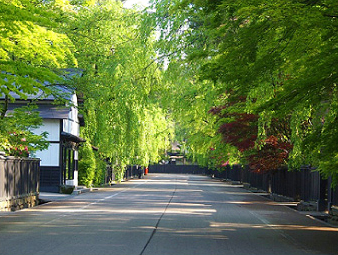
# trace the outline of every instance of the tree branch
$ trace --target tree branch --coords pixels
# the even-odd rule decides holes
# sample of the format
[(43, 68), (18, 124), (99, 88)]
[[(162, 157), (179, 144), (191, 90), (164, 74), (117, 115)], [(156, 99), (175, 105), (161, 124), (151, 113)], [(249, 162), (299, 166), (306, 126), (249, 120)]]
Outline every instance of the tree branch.
[(4, 104), (4, 105), (5, 106), (1, 107), (0, 112), (0, 119), (4, 119), (4, 118), (6, 115), (6, 113), (8, 109), (9, 99), (8, 95), (5, 95)]

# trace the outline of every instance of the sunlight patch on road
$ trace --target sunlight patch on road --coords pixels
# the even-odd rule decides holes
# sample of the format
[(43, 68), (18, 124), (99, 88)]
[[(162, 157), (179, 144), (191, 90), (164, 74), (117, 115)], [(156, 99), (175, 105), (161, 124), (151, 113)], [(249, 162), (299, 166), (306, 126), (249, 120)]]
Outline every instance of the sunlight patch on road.
[[(106, 213), (113, 214), (161, 214), (163, 213), (163, 209), (150, 209), (146, 210), (142, 209), (88, 209), (84, 208), (74, 209), (69, 209), (66, 208), (62, 209), (46, 209), (40, 210), (44, 212), (73, 213), (91, 213), (104, 214)], [(192, 215), (190, 214), (197, 215), (208, 215), (216, 212), (216, 210), (212, 209), (203, 209), (183, 208), (171, 208), (166, 211), (166, 214), (181, 214)]]
[(272, 228), (280, 230), (298, 230), (317, 231), (321, 231), (338, 232), (338, 228), (335, 228), (323, 226), (313, 226), (293, 225), (288, 225), (268, 224), (270, 225), (262, 224), (257, 224), (237, 223), (230, 223), (210, 222), (210, 227), (216, 228), (220, 228), (226, 230), (230, 228), (234, 230), (237, 229), (246, 229), (244, 228), (251, 229), (256, 229), (254, 228), (261, 229), (267, 229), (272, 227)]

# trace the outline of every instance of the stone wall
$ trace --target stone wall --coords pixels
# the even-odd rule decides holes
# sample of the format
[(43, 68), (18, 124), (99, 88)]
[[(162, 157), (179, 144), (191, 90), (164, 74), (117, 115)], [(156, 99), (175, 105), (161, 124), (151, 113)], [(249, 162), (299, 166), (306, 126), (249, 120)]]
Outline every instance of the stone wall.
[(0, 201), (0, 211), (13, 211), (31, 207), (35, 206), (39, 204), (39, 197), (37, 193), (33, 194), (28, 194), (16, 197), (14, 197)]

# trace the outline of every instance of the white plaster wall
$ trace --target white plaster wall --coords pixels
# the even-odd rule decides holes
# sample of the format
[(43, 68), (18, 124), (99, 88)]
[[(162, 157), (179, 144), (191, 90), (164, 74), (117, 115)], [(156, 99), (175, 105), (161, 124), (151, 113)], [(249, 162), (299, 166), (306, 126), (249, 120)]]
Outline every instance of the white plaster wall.
[(50, 141), (60, 141), (60, 120), (58, 119), (43, 119), (43, 124), (38, 128), (33, 130), (34, 133), (38, 135), (39, 135), (43, 132), (48, 132), (48, 135), (47, 140)]
[(63, 122), (63, 131), (74, 135), (77, 136), (79, 136), (80, 131), (80, 127), (78, 117), (77, 101), (77, 97), (74, 93), (71, 99), (73, 101), (71, 102), (73, 106), (71, 108), (68, 115), (68, 119), (64, 119)]
[[(43, 166), (59, 166), (60, 152), (60, 145), (57, 143), (50, 143), (48, 149), (42, 151), (38, 151), (34, 152), (33, 156), (41, 159), (41, 161), (40, 165)], [(43, 119), (43, 124), (38, 128), (33, 130), (34, 133), (39, 135), (43, 132), (48, 132), (47, 140), (51, 142), (59, 142), (60, 140), (60, 120), (58, 119)]]
[(68, 119), (69, 120), (63, 120), (63, 131), (74, 135), (77, 136), (79, 136), (80, 131), (80, 127), (79, 123)]
[(60, 154), (60, 144), (54, 143), (50, 143), (49, 147), (47, 150), (41, 151), (36, 151), (35, 153), (35, 157), (40, 158), (41, 160), (40, 166), (59, 166)]

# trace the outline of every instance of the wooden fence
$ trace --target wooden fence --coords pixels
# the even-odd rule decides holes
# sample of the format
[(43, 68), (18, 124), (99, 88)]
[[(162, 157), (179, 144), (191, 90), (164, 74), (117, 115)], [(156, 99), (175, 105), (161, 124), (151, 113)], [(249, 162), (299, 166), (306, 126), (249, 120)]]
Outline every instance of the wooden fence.
[(203, 174), (212, 176), (217, 178), (234, 181), (247, 184), (251, 187), (270, 193), (279, 197), (296, 201), (314, 202), (317, 206), (317, 210), (321, 211), (329, 209), (333, 205), (338, 206), (338, 188), (331, 188), (331, 179), (324, 179), (321, 177), (319, 172), (312, 168), (304, 167), (297, 171), (289, 171), (286, 168), (277, 170), (273, 173), (253, 173), (249, 168), (238, 165), (224, 167), (221, 171), (204, 168), (194, 165), (153, 165), (149, 167), (149, 173), (174, 173), (197, 174)]
[(324, 186), (326, 189), (328, 186), (328, 180), (322, 179), (319, 173), (313, 169), (306, 167), (304, 167), (298, 171), (289, 171), (286, 168), (278, 170), (272, 173), (256, 173), (251, 171), (246, 167), (244, 168), (238, 165), (225, 167), (223, 171), (207, 170), (205, 174), (213, 175), (216, 177), (250, 184), (250, 186), (264, 191), (269, 192), (297, 200), (312, 201), (317, 201), (320, 197), (320, 188)]
[(19, 209), (25, 207), (29, 207), (33, 206), (38, 203), (39, 184), (40, 174), (40, 160), (38, 159), (24, 158), (7, 157), (3, 158), (0, 158), (0, 210), (4, 211), (9, 210), (14, 210)]
[(149, 168), (149, 172), (152, 173), (168, 173), (187, 174), (205, 174), (207, 169), (205, 168), (200, 167), (197, 165), (179, 165), (169, 164), (166, 164), (162, 165), (150, 165)]

